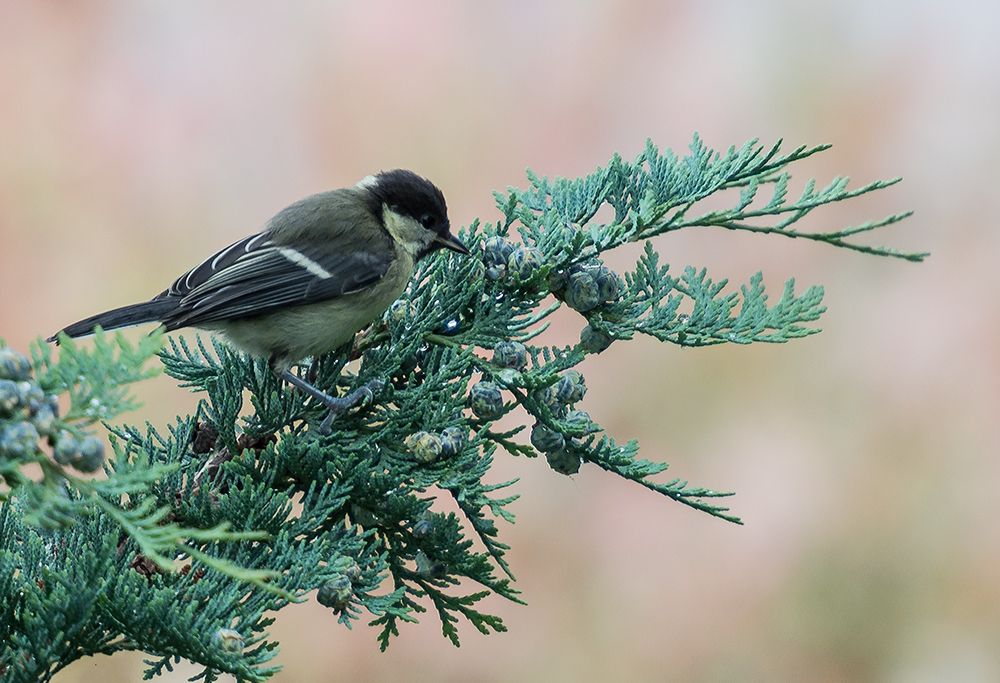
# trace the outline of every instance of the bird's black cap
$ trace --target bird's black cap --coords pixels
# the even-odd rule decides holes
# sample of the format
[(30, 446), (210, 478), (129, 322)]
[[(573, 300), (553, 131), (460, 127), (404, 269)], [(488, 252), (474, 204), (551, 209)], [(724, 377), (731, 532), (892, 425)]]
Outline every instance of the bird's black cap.
[(429, 216), (437, 222), (434, 228), (428, 225), (423, 226), (437, 231), (442, 228), (446, 233), (450, 228), (447, 216), (447, 207), (443, 193), (434, 184), (411, 171), (400, 169), (382, 172), (375, 176), (374, 182), (367, 186), (370, 192), (389, 208), (402, 215), (408, 216), (420, 221), (422, 217)]
[(380, 202), (399, 214), (411, 217), (419, 222), (423, 227), (436, 233), (435, 248), (447, 248), (469, 255), (468, 249), (450, 233), (450, 225), (445, 198), (441, 190), (428, 180), (408, 170), (401, 169), (380, 172), (371, 182), (363, 182), (363, 186)]

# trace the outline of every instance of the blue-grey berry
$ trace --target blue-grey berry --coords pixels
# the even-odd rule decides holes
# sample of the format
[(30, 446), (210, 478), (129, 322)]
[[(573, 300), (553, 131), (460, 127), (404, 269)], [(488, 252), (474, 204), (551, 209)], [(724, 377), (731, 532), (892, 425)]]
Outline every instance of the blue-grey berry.
[(461, 325), (460, 319), (453, 318), (444, 322), (437, 331), (440, 334), (446, 336), (452, 336), (459, 333)]
[(60, 413), (59, 403), (58, 400), (58, 395), (52, 394), (47, 397), (47, 404), (51, 410), (54, 416), (58, 418)]
[(563, 403), (571, 404), (582, 400), (586, 392), (586, 388), (583, 375), (579, 372), (575, 370), (567, 370), (553, 386), (552, 390), (557, 400)]
[(499, 342), (494, 348), (493, 362), (501, 367), (512, 368), (519, 371), (524, 369), (528, 361), (528, 355), (526, 347), (522, 344), (518, 342)]
[(33, 423), (40, 434), (48, 436), (53, 434), (56, 422), (56, 417), (49, 405), (46, 404), (40, 407), (31, 418), (31, 422)]
[(570, 276), (569, 282), (564, 295), (565, 302), (572, 308), (580, 312), (590, 311), (600, 303), (598, 287), (592, 276), (587, 272), (577, 272)]
[(103, 463), (104, 459), (104, 442), (95, 436), (88, 436), (80, 443), (80, 452), (79, 457), (71, 464), (78, 470), (89, 473), (97, 471)]
[(556, 404), (557, 400), (554, 394), (552, 387), (541, 387), (532, 391), (532, 398), (536, 401), (547, 406), (551, 407)]
[(572, 392), (567, 403), (575, 403), (584, 399), (587, 389), (584, 376), (576, 370), (566, 370), (563, 376), (571, 379), (572, 383)]
[(436, 461), (441, 456), (442, 450), (442, 445), (441, 440), (438, 436), (425, 431), (419, 431), (410, 437), (408, 444), (409, 451), (418, 462), (429, 463)]
[(566, 426), (567, 431), (579, 435), (587, 434), (590, 430), (592, 425), (592, 421), (588, 413), (578, 410), (569, 410), (566, 414), (560, 421)]
[(458, 427), (451, 426), (443, 429), (440, 435), (441, 451), (441, 455), (447, 457), (451, 457), (458, 454), (465, 445), (466, 431)]
[(500, 250), (505, 243), (504, 237), (495, 235), (486, 238), (483, 243), (484, 253), (491, 254)]
[(542, 265), (544, 261), (541, 251), (533, 247), (517, 247), (510, 254), (507, 261), (508, 272), (516, 279), (522, 281), (527, 281), (531, 279)]
[(430, 534), (434, 526), (435, 514), (428, 511), (422, 514), (412, 527), (412, 534), (418, 538), (425, 538)]
[(424, 551), (421, 550), (416, 553), (415, 557), (416, 569), (417, 573), (426, 578), (439, 578), (445, 575), (446, 571), (446, 565), (439, 561), (433, 559), (427, 555)]
[(394, 321), (392, 322), (400, 323), (414, 318), (416, 314), (416, 308), (412, 303), (404, 299), (398, 299), (391, 304), (387, 314), (387, 319)]
[(581, 461), (577, 455), (561, 450), (562, 451), (549, 452), (545, 454), (547, 462), (554, 471), (565, 475), (569, 475), (577, 473), (580, 467)]
[(506, 264), (509, 256), (515, 248), (514, 245), (509, 242), (501, 236), (491, 236), (484, 241), (484, 260), (492, 264)]
[(564, 270), (552, 270), (547, 277), (547, 285), (550, 292), (558, 293), (563, 291), (569, 282), (569, 274)]
[(563, 375), (552, 387), (553, 394), (558, 401), (565, 403), (569, 403), (573, 392), (574, 384), (573, 378)]
[(356, 561), (352, 560), (348, 566), (344, 571), (344, 575), (353, 583), (358, 583), (363, 577), (362, 570)]
[(598, 289), (598, 297), (602, 303), (614, 302), (617, 299), (620, 287), (618, 277), (614, 272), (605, 267), (601, 266), (596, 271), (593, 276)]
[(585, 351), (589, 353), (600, 353), (607, 349), (611, 344), (613, 340), (610, 336), (603, 332), (596, 330), (588, 324), (581, 332), (581, 343)]
[(16, 381), (23, 381), (29, 379), (31, 372), (31, 364), (29, 359), (23, 354), (10, 347), (0, 347), (0, 379), (4, 379)]
[(16, 382), (6, 379), (0, 379), (0, 416), (7, 416), (12, 414), (19, 404), (21, 395)]
[(34, 425), (29, 422), (22, 421), (0, 426), (0, 454), (6, 457), (21, 458), (32, 455), (36, 452), (39, 435)]
[(488, 279), (496, 281), (501, 280), (506, 276), (506, 267), (501, 264), (494, 264), (487, 267), (486, 272), (486, 276)]
[(57, 463), (61, 465), (69, 465), (80, 457), (80, 443), (75, 439), (71, 433), (64, 430), (56, 441), (54, 448), (54, 458)]
[(550, 452), (562, 450), (565, 446), (565, 440), (562, 434), (545, 426), (544, 424), (536, 422), (532, 429), (530, 437), (531, 443), (536, 449), (542, 452)]
[(242, 654), (244, 646), (244, 639), (240, 633), (232, 629), (219, 629), (213, 634), (212, 643), (215, 648), (226, 654)]
[(318, 590), (316, 598), (317, 602), (323, 606), (331, 608), (337, 612), (341, 612), (345, 610), (354, 594), (352, 585), (350, 579), (345, 575), (339, 575), (324, 583)]
[(17, 384), (21, 394), (21, 404), (26, 407), (33, 416), (42, 406), (46, 404), (46, 398), (44, 392), (38, 384), (32, 381), (24, 381)]
[(537, 402), (546, 406), (554, 416), (558, 417), (564, 413), (566, 408), (564, 404), (558, 400), (554, 392), (553, 387), (543, 387), (533, 391), (532, 396)]
[(476, 384), (470, 389), (469, 398), (469, 404), (474, 414), (483, 419), (493, 419), (500, 416), (503, 411), (503, 398), (499, 387), (494, 383), (483, 381)]

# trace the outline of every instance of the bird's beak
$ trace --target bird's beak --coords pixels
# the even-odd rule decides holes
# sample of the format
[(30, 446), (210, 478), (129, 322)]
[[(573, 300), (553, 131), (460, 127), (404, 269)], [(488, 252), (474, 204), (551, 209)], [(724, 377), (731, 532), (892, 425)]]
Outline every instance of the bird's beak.
[(434, 239), (440, 246), (457, 252), (466, 255), (470, 255), (469, 249), (456, 237), (449, 233), (443, 236), (438, 236)]

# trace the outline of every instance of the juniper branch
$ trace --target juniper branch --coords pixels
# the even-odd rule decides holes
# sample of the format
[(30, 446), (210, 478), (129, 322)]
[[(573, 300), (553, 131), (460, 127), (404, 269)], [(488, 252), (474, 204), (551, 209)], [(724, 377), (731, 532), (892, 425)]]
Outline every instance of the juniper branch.
[[(908, 211), (840, 230), (807, 233), (798, 227), (813, 210), (893, 186), (898, 178), (848, 189), (848, 178), (836, 178), (820, 191), (810, 180), (797, 200), (788, 201), (788, 167), (828, 148), (802, 146), (782, 155), (779, 142), (765, 149), (754, 140), (717, 154), (695, 136), (687, 157), (659, 151), (650, 141), (633, 163), (616, 155), (603, 167), (580, 179), (547, 178), (528, 171), (529, 188), (493, 194), (500, 214), (496, 223), (475, 221), (459, 232), (474, 258), (444, 253), (422, 261), (404, 297), (352, 343), (295, 370), (332, 396), (377, 380), (387, 383), (370, 405), (341, 415), (328, 435), (318, 429), (329, 411), (276, 379), (263, 360), (247, 357), (216, 339), (173, 337), (165, 349), (155, 334), (133, 347), (121, 337), (96, 336), (92, 352), (63, 339), (57, 362), (48, 346), (35, 345), (30, 360), (0, 345), (0, 670), (10, 680), (47, 680), (66, 663), (87, 655), (140, 648), (149, 654), (147, 677), (168, 671), (177, 656), (201, 664), (206, 682), (227, 671), (241, 680), (262, 681), (275, 674), (276, 643), (267, 640), (268, 614), (311, 594), (348, 628), (367, 609), (383, 650), (399, 632), (398, 626), (432, 610), (455, 645), (462, 620), (483, 634), (506, 629), (500, 619), (482, 611), (482, 599), (494, 594), (521, 604), (498, 521), (513, 523), (516, 481), (489, 481), (497, 454), (536, 458), (565, 476), (591, 464), (686, 506), (739, 525), (740, 519), (717, 501), (733, 494), (660, 477), (668, 465), (640, 458), (635, 440), (621, 445), (582, 409), (588, 387), (577, 367), (585, 358), (641, 333), (680, 346), (785, 342), (819, 332), (814, 324), (825, 310), (821, 286), (797, 293), (792, 279), (772, 302), (759, 272), (735, 290), (703, 269), (662, 264), (651, 238), (687, 227), (713, 227), (811, 240), (863, 253), (919, 261), (927, 254), (861, 244), (853, 238), (901, 222)], [(107, 423), (137, 405), (125, 386), (153, 373), (143, 365), (155, 352), (169, 375), (200, 397), (194, 411), (162, 430)], [(553, 313), (564, 308), (579, 313), (580, 342), (564, 348), (542, 344)], [(603, 265), (601, 254), (638, 239), (646, 242), (634, 269), (620, 276)], [(101, 481), (82, 477), (104, 462), (102, 443), (88, 431), (100, 421), (108, 427), (114, 454)], [(732, 208), (698, 213), (700, 201), (723, 192), (737, 193)], [(71, 409), (61, 417), (51, 407), (61, 393), (71, 397)], [(454, 501), (459, 514), (438, 509), (441, 496)], [(611, 223), (595, 220), (604, 206), (614, 210)], [(522, 424), (496, 427), (504, 415)], [(757, 198), (762, 185), (770, 188), (770, 198)]]

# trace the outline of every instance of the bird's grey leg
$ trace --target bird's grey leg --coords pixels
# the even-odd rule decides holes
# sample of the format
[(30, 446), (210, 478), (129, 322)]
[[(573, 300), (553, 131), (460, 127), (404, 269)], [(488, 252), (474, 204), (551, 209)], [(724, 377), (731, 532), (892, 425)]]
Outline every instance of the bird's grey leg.
[(378, 379), (370, 381), (344, 397), (334, 397), (318, 389), (288, 370), (280, 372), (279, 377), (316, 399), (329, 408), (330, 412), (321, 424), (319, 430), (321, 434), (328, 435), (332, 429), (332, 423), (340, 413), (366, 400), (370, 401), (374, 400), (374, 392), (381, 390), (385, 383)]

